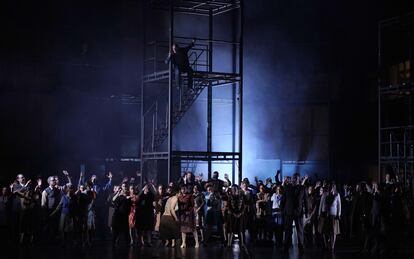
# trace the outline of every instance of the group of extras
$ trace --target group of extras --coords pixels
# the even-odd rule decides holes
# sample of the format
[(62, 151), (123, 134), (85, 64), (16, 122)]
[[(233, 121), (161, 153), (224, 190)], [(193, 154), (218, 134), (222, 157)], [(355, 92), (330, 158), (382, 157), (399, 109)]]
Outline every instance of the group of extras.
[[(241, 248), (246, 248), (246, 236), (250, 245), (268, 245), (273, 244), (287, 251), (297, 243), (299, 253), (303, 253), (306, 246), (334, 252), (337, 235), (341, 234), (341, 239), (358, 241), (363, 252), (380, 253), (386, 250), (396, 250), (403, 235), (404, 226), (409, 221), (410, 202), (398, 180), (388, 174), (382, 184), (361, 182), (355, 185), (345, 185), (340, 188), (333, 182), (309, 179), (298, 174), (282, 179), (278, 170), (273, 180), (268, 177), (264, 182), (256, 177), (253, 184), (245, 177), (239, 185), (232, 184), (227, 175), (221, 180), (218, 172), (214, 172), (210, 180), (203, 180), (202, 175), (195, 176), (190, 172), (184, 173), (180, 179), (165, 186), (150, 180), (141, 184), (135, 184), (135, 179), (127, 177), (116, 177), (110, 172), (106, 175), (105, 184), (98, 184), (97, 175), (92, 175), (87, 181), (82, 171), (76, 186), (67, 171), (62, 171), (68, 183), (60, 185), (58, 176), (50, 176), (47, 180), (48, 185), (45, 189), (40, 178), (35, 181), (26, 180), (23, 174), (19, 174), (11, 185), (3, 188), (0, 198), (0, 224), (1, 236), (11, 236), (11, 242), (24, 244), (42, 241), (61, 240), (65, 245), (86, 246), (98, 238), (96, 234), (97, 226), (106, 225), (115, 246), (123, 245), (154, 246), (168, 246), (178, 248), (208, 246), (218, 243), (226, 247), (232, 247), (237, 239)], [(293, 236), (297, 236), (297, 242), (292, 242)], [(108, 222), (100, 225), (96, 221)]]

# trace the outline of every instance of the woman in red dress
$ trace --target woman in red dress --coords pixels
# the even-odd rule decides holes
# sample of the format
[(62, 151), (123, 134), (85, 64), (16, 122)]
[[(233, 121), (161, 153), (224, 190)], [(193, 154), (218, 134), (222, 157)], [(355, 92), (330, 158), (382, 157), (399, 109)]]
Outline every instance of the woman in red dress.
[[(138, 197), (136, 189), (134, 186), (130, 186), (129, 190), (130, 194), (129, 198), (131, 201), (131, 207), (128, 220), (129, 225), (130, 245), (133, 245), (135, 240), (137, 236), (137, 231), (135, 227), (136, 217), (136, 207), (138, 203)], [(135, 239), (134, 237), (135, 235)]]

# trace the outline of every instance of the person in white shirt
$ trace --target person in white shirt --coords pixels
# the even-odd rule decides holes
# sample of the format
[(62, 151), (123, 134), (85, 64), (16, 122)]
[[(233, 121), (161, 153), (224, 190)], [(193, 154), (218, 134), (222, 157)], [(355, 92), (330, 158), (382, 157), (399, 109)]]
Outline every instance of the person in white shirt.
[(272, 206), (272, 215), (273, 231), (275, 238), (275, 242), (277, 246), (282, 246), (283, 244), (283, 219), (281, 210), (282, 190), (282, 186), (278, 185), (274, 185), (273, 190), (274, 188), (274, 192), (271, 198)]
[(341, 214), (341, 199), (339, 194), (337, 191), (336, 186), (333, 182), (329, 188), (329, 192), (324, 192), (321, 198), (319, 210), (319, 217), (324, 218), (321, 230), (324, 237), (325, 247), (333, 252), (335, 245), (336, 235), (340, 234), (339, 221)]

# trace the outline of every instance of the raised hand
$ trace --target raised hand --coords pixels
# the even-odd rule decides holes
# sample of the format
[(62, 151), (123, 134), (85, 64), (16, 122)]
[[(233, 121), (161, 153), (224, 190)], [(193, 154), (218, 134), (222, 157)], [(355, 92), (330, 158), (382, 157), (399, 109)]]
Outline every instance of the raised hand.
[(109, 170), (107, 177), (110, 179), (112, 179), (113, 176), (111, 172)]
[(202, 175), (201, 174), (197, 176), (196, 176), (195, 180), (197, 181), (201, 181), (202, 179)]
[(67, 170), (63, 170), (62, 173), (66, 176), (70, 175), (69, 174)]

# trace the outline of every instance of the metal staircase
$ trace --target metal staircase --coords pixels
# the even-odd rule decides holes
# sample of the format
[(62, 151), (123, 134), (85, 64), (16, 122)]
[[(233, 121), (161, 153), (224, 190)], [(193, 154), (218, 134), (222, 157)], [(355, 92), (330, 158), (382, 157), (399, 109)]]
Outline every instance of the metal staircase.
[[(202, 80), (203, 81), (194, 81), (194, 87), (192, 90), (188, 90), (182, 97), (180, 101), (174, 105), (171, 124), (172, 129), (176, 128), (175, 127), (184, 116), (201, 93), (208, 84)], [(165, 125), (165, 123), (162, 123), (160, 128), (155, 129), (153, 139), (147, 139), (146, 151), (158, 151), (163, 142), (167, 139), (168, 135), (168, 125)]]
[[(173, 108), (171, 126), (173, 130), (191, 107), (198, 97), (209, 84), (213, 86), (221, 86), (240, 81), (240, 76), (236, 74), (224, 73), (210, 73), (203, 71), (194, 71), (193, 76), (193, 88), (180, 95), (179, 101), (174, 104)], [(161, 123), (160, 127), (155, 128), (152, 138), (146, 139), (144, 151), (147, 152), (157, 152), (168, 136), (168, 122)], [(187, 85), (187, 73), (182, 74), (183, 85)], [(150, 76), (146, 78), (150, 82), (154, 77)], [(192, 67), (196, 67), (196, 62), (194, 62)], [(165, 74), (162, 70), (159, 74)]]

